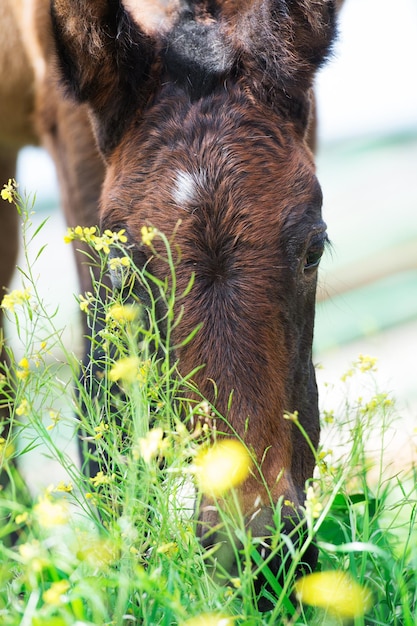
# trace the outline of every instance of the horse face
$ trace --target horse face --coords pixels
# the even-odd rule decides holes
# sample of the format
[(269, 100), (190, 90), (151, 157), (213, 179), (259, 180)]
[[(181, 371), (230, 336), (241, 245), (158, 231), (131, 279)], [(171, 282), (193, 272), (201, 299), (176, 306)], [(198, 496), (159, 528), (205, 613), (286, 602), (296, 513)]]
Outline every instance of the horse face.
[[(318, 442), (318, 414), (316, 384), (311, 358), (317, 266), (326, 240), (325, 226), (321, 218), (321, 193), (308, 149), (298, 140), (291, 125), (250, 101), (235, 87), (194, 103), (177, 92), (170, 96), (177, 104), (167, 113), (165, 94), (153, 107), (151, 120), (140, 123), (136, 132), (128, 132), (110, 159), (102, 197), (102, 225), (113, 230), (124, 227), (149, 271), (160, 279), (166, 279), (167, 267), (141, 240), (141, 228), (147, 224), (167, 234), (181, 254), (177, 270), (178, 293), (184, 292), (193, 274), (195, 284), (180, 304), (183, 313), (180, 325), (174, 329), (173, 344), (179, 346), (195, 328), (201, 327), (193, 340), (177, 350), (180, 370), (185, 375), (202, 365), (193, 378), (202, 394), (212, 402), (255, 455), (267, 485), (254, 473), (241, 489), (241, 502), (256, 535), (264, 535), (267, 519), (272, 524), (271, 504), (281, 497), (290, 502), (286, 516), (294, 516), (302, 503), (305, 480), (313, 474), (314, 458), (307, 443), (284, 413), (298, 411), (299, 419), (315, 446)], [(199, 511), (203, 535), (215, 522), (209, 501)], [(157, 238), (152, 241), (162, 258), (165, 252)], [(227, 424), (218, 424), (220, 431), (231, 432)], [(158, 128), (158, 134), (151, 133), (151, 127)]]
[[(290, 2), (245, 2), (244, 9), (238, 3), (192, 2), (163, 35), (145, 32), (120, 3), (100, 0), (78, 2), (76, 8), (70, 0), (56, 0), (53, 4), (53, 19), (60, 63), (69, 88), (79, 100), (89, 102), (99, 145), (106, 160), (107, 172), (101, 200), (101, 220), (103, 228), (126, 228), (136, 257), (156, 276), (165, 279), (166, 265), (141, 242), (141, 228), (147, 224), (166, 234), (181, 255), (177, 270), (178, 293), (184, 292), (192, 275), (195, 285), (181, 302), (184, 312), (173, 338), (181, 372), (185, 375), (200, 366), (193, 377), (200, 391), (226, 419), (220, 430), (237, 433), (253, 452), (259, 466), (240, 489), (241, 504), (254, 537), (270, 535), (275, 504), (283, 497), (282, 518), (289, 531), (298, 520), (305, 481), (312, 475), (314, 459), (308, 444), (285, 413), (297, 411), (301, 424), (315, 446), (319, 435), (316, 381), (311, 359), (317, 267), (326, 241), (325, 226), (321, 217), (321, 192), (314, 173), (312, 156), (306, 144), (312, 78), (330, 46), (334, 28), (334, 4), (331, 0)], [(220, 536), (206, 534), (219, 522), (210, 502), (204, 499), (199, 514), (200, 532), (209, 544)], [(182, 342), (197, 326), (200, 330), (188, 344)], [(162, 256), (164, 251), (156, 237), (153, 243)], [(315, 550), (306, 556), (314, 567)]]

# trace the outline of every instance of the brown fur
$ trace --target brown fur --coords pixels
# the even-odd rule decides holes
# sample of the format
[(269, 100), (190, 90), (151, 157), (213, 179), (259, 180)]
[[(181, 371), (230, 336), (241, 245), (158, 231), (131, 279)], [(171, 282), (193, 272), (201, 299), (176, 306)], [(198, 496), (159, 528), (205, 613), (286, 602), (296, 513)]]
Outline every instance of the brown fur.
[[(24, 19), (22, 5), (7, 0), (0, 10), (0, 18), (13, 21), (5, 51), (0, 47), (1, 70), (0, 83), (7, 96), (2, 120), (14, 115), (0, 137), (2, 177), (12, 176), (17, 149), (37, 137), (49, 149), (57, 165), (64, 210), (70, 225), (98, 223), (98, 198), (101, 193), (100, 223), (105, 228), (126, 228), (136, 256), (162, 279), (167, 268), (141, 244), (140, 228), (148, 223), (172, 237), (182, 256), (177, 275), (180, 293), (194, 273), (195, 285), (182, 304), (186, 312), (173, 340), (178, 345), (199, 324), (201, 329), (193, 341), (177, 350), (181, 371), (185, 374), (204, 364), (194, 378), (199, 388), (216, 406), (256, 455), (274, 503), (281, 495), (298, 507), (303, 503), (304, 482), (313, 474), (314, 458), (305, 440), (283, 414), (295, 410), (315, 446), (319, 437), (317, 395), (311, 356), (316, 278), (316, 269), (304, 269), (313, 251), (324, 242), (320, 192), (307, 139), (312, 143), (311, 109), (314, 74), (326, 56), (333, 35), (334, 3), (330, 0), (226, 0), (126, 3), (127, 12), (115, 2), (104, 0), (53, 0), (53, 30), (46, 1), (32, 0), (31, 20)], [(244, 484), (241, 495), (246, 514), (260, 513), (251, 522), (254, 534), (263, 535), (271, 522), (270, 495), (256, 474)], [(204, 528), (216, 522), (209, 508), (203, 507), (199, 515)], [(16, 77), (1, 80), (11, 62), (16, 64)], [(89, 284), (85, 268), (79, 265), (83, 289)], [(62, 77), (56, 78), (55, 44)], [(9, 279), (11, 264), (0, 279), (5, 286)], [(30, 46), (25, 56), (21, 32)], [(284, 507), (284, 515), (294, 515), (294, 509)], [(61, 80), (72, 99), (64, 96)], [(97, 140), (105, 165), (100, 157), (93, 135)]]

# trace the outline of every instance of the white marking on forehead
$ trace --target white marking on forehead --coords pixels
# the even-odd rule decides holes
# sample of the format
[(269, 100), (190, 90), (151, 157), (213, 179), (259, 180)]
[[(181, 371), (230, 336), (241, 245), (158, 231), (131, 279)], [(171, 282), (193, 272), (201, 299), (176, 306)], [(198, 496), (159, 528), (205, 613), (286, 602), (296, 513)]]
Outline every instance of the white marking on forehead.
[(178, 170), (175, 175), (174, 184), (172, 195), (176, 204), (184, 208), (195, 207), (198, 202), (201, 193), (205, 187), (206, 179), (206, 174), (204, 170), (192, 171), (184, 171)]

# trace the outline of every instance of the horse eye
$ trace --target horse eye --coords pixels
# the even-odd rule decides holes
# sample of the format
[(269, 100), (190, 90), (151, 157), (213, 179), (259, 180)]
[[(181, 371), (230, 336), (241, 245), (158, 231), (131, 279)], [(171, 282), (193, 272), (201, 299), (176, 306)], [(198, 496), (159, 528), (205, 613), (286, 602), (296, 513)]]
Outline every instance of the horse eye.
[(303, 268), (304, 272), (312, 270), (318, 267), (324, 251), (325, 240), (324, 239), (313, 243), (309, 248), (305, 257), (304, 262), (304, 266)]

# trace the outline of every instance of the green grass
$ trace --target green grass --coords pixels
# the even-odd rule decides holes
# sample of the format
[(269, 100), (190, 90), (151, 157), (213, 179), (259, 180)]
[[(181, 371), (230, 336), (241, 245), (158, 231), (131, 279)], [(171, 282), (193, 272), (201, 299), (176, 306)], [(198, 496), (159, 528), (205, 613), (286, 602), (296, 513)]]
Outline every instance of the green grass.
[[(92, 359), (102, 375), (92, 378), (61, 340), (62, 329), (55, 327), (55, 313), (46, 310), (36, 288), (35, 269), (39, 253), (30, 220), (31, 207), (12, 190), (12, 200), (18, 204), (22, 220), (27, 267), (22, 274), (22, 288), (3, 302), (6, 315), (16, 327), (24, 358), (17, 360), (11, 347), (6, 344), (9, 359), (1, 378), (4, 419), (13, 427), (0, 443), (2, 490), (0, 494), (0, 623), (9, 626), (153, 625), (228, 626), (233, 623), (256, 625), (388, 625), (409, 626), (417, 624), (417, 586), (416, 477), (413, 470), (389, 477), (385, 469), (387, 429), (396, 412), (393, 400), (377, 390), (370, 396), (323, 412), (323, 424), (343, 446), (317, 451), (317, 472), (308, 486), (306, 504), (307, 542), (316, 541), (320, 549), (319, 571), (345, 572), (359, 585), (351, 597), (360, 604), (354, 616), (344, 615), (342, 603), (336, 601), (340, 589), (321, 587), (310, 606), (297, 602), (292, 574), (304, 551), (280, 534), (279, 502), (272, 531), (275, 554), (286, 543), (294, 561), (282, 588), (256, 550), (257, 541), (246, 532), (234, 488), (217, 504), (223, 525), (239, 564), (233, 578), (220, 564), (212, 575), (217, 550), (204, 551), (196, 537), (193, 497), (200, 498), (197, 461), (209, 443), (207, 429), (202, 425), (214, 410), (193, 388), (192, 373), (186, 380), (178, 374), (169, 338), (178, 320), (173, 307), (185, 294), (177, 293), (174, 263), (169, 243), (160, 232), (166, 248), (167, 281), (158, 281), (144, 270), (119, 264), (124, 284), (123, 296), (107, 295), (104, 305), (98, 287), (79, 302), (91, 325), (96, 315), (105, 318), (104, 331), (92, 341)], [(52, 483), (42, 494), (30, 495), (18, 470), (28, 453), (39, 445), (67, 471), (68, 481)], [(98, 473), (90, 477), (63, 452), (57, 432), (63, 422), (82, 432), (85, 458), (92, 457), (98, 462)], [(359, 357), (346, 374), (346, 386), (354, 378), (372, 382), (373, 360)], [(151, 304), (146, 310), (132, 296), (132, 277), (142, 283)], [(365, 443), (379, 428), (381, 452), (372, 464)], [(273, 602), (273, 609), (260, 614), (257, 608), (258, 593), (265, 593)], [(72, 236), (89, 238), (94, 249), (107, 243), (104, 235), (80, 233)], [(156, 302), (165, 304), (164, 338), (156, 321)], [(270, 589), (256, 592), (254, 583), (262, 570)], [(103, 272), (108, 258), (102, 250), (98, 261)], [(123, 240), (112, 243), (123, 259)], [(185, 399), (191, 389), (197, 398), (193, 403)], [(65, 356), (59, 363), (52, 356), (57, 350)], [(368, 598), (361, 609), (360, 591)], [(219, 430), (223, 420), (216, 414)]]

